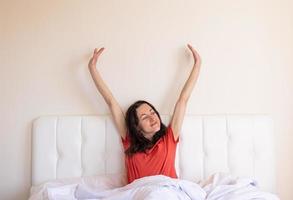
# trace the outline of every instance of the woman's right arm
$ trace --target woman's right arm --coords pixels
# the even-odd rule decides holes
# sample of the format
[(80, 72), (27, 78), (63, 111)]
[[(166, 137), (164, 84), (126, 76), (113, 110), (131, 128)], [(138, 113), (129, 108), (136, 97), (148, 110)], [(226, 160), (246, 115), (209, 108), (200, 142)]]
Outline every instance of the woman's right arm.
[(126, 126), (125, 117), (122, 110), (120, 106), (103, 80), (98, 71), (96, 68), (96, 64), (99, 57), (102, 52), (103, 52), (104, 48), (99, 48), (101, 49), (95, 49), (92, 57), (90, 60), (88, 65), (90, 73), (98, 90), (103, 97), (109, 108), (113, 117), (114, 123), (120, 135), (123, 139), (125, 139), (127, 130)]

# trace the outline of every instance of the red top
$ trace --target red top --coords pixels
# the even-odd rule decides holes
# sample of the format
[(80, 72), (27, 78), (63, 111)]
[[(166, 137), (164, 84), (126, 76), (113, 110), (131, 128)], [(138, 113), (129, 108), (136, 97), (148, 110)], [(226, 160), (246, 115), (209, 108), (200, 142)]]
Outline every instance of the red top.
[[(147, 153), (141, 152), (136, 153), (131, 156), (125, 155), (125, 162), (127, 171), (128, 183), (130, 183), (136, 179), (141, 178), (146, 176), (159, 175), (164, 175), (168, 176), (172, 178), (177, 178), (175, 167), (175, 161), (176, 149), (179, 138), (175, 141), (172, 130), (169, 125), (166, 130), (166, 134), (156, 142), (156, 144), (150, 149), (145, 152)], [(127, 133), (126, 139), (121, 139), (125, 150), (130, 146), (130, 139)]]

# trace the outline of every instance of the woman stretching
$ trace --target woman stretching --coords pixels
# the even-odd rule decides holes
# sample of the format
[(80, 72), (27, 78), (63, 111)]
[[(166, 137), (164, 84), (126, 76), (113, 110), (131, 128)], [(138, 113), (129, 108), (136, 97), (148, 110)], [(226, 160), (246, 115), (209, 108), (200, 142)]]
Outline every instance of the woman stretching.
[(128, 183), (130, 183), (136, 179), (147, 176), (158, 175), (165, 175), (173, 178), (177, 178), (175, 167), (175, 163), (176, 147), (179, 140), (179, 136), (186, 109), (187, 103), (198, 77), (201, 64), (200, 56), (190, 44), (187, 45), (193, 56), (194, 62), (192, 69), (176, 103), (171, 120), (168, 126), (165, 126), (162, 122), (159, 114), (152, 104), (141, 100), (133, 103), (128, 109), (125, 116), (119, 104), (116, 100), (96, 69), (96, 64), (99, 57), (105, 48), (95, 49), (93, 55), (88, 64), (89, 70), (96, 86), (101, 95), (102, 95), (110, 110), (116, 127), (121, 137), (125, 153), (125, 161), (127, 172)]

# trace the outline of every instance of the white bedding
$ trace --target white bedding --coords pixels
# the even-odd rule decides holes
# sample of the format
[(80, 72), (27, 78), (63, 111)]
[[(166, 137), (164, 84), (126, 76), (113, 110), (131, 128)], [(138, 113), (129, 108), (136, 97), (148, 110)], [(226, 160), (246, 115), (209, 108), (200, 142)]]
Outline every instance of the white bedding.
[(121, 174), (106, 174), (108, 175), (103, 175), (89, 176), (73, 178), (61, 179), (50, 181), (40, 184), (36, 186), (32, 186), (30, 192), (31, 194), (29, 200), (43, 200), (56, 199), (57, 195), (59, 197), (57, 199), (74, 199), (75, 192), (78, 185), (87, 187), (88, 189), (97, 191), (103, 191), (118, 188), (126, 185), (126, 179), (125, 175)]
[(123, 200), (127, 200), (131, 199), (138, 200), (148, 200), (165, 199), (171, 200), (175, 199), (182, 200), (237, 200), (280, 200), (277, 196), (273, 194), (261, 191), (257, 186), (256, 181), (246, 178), (240, 178), (234, 177), (228, 174), (217, 173), (198, 183), (180, 179), (173, 179), (162, 175), (145, 177), (137, 180), (125, 186), (125, 178), (122, 174), (117, 174), (69, 179), (59, 180), (48, 182), (31, 188), (31, 196), (29, 200), (49, 200), (53, 199), (60, 200), (87, 199)]

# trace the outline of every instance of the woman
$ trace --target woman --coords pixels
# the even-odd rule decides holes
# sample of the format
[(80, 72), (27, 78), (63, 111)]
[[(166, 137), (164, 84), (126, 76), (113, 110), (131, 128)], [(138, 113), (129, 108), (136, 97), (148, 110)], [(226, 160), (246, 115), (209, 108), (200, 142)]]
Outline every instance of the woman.
[(149, 103), (145, 101), (138, 101), (131, 105), (128, 109), (125, 116), (120, 106), (105, 83), (102, 79), (96, 67), (96, 64), (99, 57), (105, 48), (95, 49), (92, 57), (89, 62), (88, 66), (93, 79), (98, 90), (101, 94), (109, 107), (116, 127), (122, 139), (122, 141), (125, 151), (125, 159), (128, 181), (130, 183), (136, 179), (153, 175), (165, 175), (173, 178), (177, 178), (175, 167), (175, 163), (176, 147), (179, 140), (179, 136), (186, 109), (187, 103), (198, 77), (201, 64), (200, 56), (190, 44), (187, 45), (193, 56), (194, 62), (193, 67), (176, 103), (170, 123), (167, 127), (162, 123), (158, 111)]

